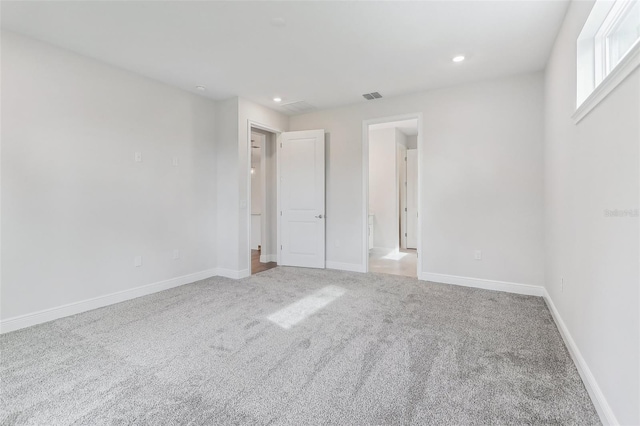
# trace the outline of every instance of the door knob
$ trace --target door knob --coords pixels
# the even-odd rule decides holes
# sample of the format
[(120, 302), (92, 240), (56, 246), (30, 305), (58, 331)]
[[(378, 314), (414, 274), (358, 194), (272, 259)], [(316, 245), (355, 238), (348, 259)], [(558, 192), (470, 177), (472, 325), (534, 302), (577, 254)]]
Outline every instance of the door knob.
[(323, 215), (321, 214), (314, 217), (321, 219), (323, 218)]

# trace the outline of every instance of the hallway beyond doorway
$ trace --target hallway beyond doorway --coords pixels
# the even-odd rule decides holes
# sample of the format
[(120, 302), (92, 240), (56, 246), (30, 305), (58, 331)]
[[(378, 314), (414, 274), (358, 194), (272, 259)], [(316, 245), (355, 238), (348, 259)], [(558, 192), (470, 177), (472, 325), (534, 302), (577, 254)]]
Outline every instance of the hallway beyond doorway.
[(251, 275), (261, 272), (277, 267), (277, 262), (266, 262), (264, 263), (260, 262), (261, 248), (260, 250), (260, 246), (258, 250), (251, 250)]
[(399, 275), (417, 278), (417, 251), (414, 249), (402, 249), (398, 252), (394, 250), (372, 249), (369, 254), (369, 272), (383, 273), (395, 275)]

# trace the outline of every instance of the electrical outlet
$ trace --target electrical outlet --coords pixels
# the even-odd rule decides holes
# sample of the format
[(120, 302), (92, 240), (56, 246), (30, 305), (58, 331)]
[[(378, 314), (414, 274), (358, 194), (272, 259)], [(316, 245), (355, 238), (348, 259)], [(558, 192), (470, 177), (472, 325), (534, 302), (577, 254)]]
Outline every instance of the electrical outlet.
[(474, 259), (477, 260), (482, 260), (482, 251), (480, 250), (476, 250), (474, 254)]
[(134, 158), (135, 162), (142, 162), (142, 153), (140, 152), (135, 152), (134, 154)]
[(134, 259), (134, 266), (137, 267), (141, 267), (142, 265), (142, 256), (135, 256)]
[(179, 160), (177, 156), (174, 156), (172, 159), (172, 165), (174, 166), (178, 166), (179, 164)]
[(174, 260), (179, 259), (180, 259), (180, 251), (178, 249), (174, 249), (173, 252), (173, 258)]

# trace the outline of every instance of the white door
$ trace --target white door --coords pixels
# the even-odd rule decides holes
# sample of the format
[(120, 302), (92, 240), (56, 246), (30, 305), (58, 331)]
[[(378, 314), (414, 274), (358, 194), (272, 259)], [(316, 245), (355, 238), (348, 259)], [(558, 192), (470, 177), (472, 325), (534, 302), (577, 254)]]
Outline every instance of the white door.
[(286, 132), (280, 134), (279, 161), (278, 169), (280, 184), (279, 190), (280, 222), (279, 232), (280, 242), (280, 265), (319, 268), (325, 268), (325, 150), (324, 129), (304, 131)]
[(418, 166), (417, 149), (409, 149), (407, 152), (407, 221), (406, 225), (407, 241), (407, 248), (417, 248), (417, 238), (418, 192)]

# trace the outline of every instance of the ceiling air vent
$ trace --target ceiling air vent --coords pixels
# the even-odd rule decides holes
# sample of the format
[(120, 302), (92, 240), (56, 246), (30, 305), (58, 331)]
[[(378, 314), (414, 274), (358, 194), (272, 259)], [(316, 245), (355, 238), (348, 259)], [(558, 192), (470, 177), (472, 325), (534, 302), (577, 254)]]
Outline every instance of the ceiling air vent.
[(299, 114), (315, 110), (314, 106), (304, 101), (296, 101), (294, 102), (287, 103), (279, 106), (282, 110), (290, 114)]
[(374, 92), (370, 93), (364, 94), (362, 95), (365, 99), (369, 100), (372, 100), (382, 98), (382, 94), (381, 96), (379, 92)]

